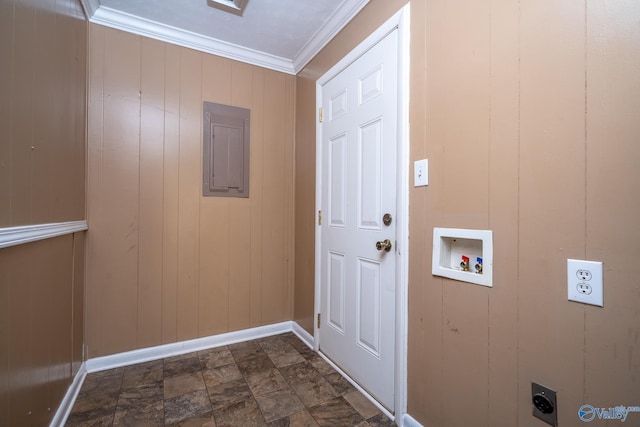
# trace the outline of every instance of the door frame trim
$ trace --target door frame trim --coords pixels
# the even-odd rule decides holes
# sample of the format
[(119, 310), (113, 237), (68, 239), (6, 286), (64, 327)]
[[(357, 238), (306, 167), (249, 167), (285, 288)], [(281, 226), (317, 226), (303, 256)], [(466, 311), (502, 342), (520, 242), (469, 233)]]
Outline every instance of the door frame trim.
[[(394, 376), (395, 392), (395, 419), (399, 424), (407, 412), (407, 351), (408, 315), (408, 270), (409, 248), (409, 167), (410, 131), (409, 127), (410, 37), (410, 3), (402, 8), (316, 81), (316, 113), (322, 105), (322, 88), (326, 83), (345, 69), (397, 27), (398, 31), (398, 153), (397, 212), (398, 224), (397, 228), (396, 275), (396, 289), (395, 368)], [(321, 227), (315, 217), (315, 262), (314, 349), (319, 350), (320, 340), (316, 319), (320, 312), (321, 300)], [(322, 209), (322, 128), (316, 115), (316, 213)]]

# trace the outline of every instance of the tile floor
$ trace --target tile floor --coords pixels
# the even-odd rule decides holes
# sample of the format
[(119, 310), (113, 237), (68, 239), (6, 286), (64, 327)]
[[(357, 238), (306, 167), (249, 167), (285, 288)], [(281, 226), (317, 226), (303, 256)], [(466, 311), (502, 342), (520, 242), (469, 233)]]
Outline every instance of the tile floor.
[(87, 376), (67, 422), (66, 426), (203, 426), (212, 427), (235, 426), (395, 426), (392, 422), (336, 371), (291, 332), (280, 335), (91, 374)]

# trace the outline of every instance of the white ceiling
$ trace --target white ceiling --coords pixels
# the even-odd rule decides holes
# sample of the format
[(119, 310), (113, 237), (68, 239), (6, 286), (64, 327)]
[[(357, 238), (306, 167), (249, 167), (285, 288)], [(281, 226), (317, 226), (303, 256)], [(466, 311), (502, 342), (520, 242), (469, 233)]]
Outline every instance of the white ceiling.
[(370, 0), (250, 0), (242, 17), (207, 6), (207, 0), (81, 0), (91, 22), (123, 30), (229, 58), (296, 75), (366, 4)]

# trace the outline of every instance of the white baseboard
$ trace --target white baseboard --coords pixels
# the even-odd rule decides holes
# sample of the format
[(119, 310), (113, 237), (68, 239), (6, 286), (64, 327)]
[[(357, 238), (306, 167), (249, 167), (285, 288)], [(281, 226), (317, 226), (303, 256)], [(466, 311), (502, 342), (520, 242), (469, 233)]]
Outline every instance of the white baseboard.
[(107, 356), (93, 358), (86, 361), (86, 368), (89, 373), (156, 360), (188, 353), (256, 339), (293, 331), (292, 321), (288, 321), (280, 323), (232, 332), (201, 338), (130, 351)]
[(50, 427), (59, 427), (64, 426), (71, 411), (86, 376), (87, 372), (85, 363), (82, 363), (65, 395), (54, 416), (50, 424)]
[(314, 339), (312, 335), (303, 328), (295, 321), (292, 324), (292, 332), (304, 343), (311, 349), (313, 349), (314, 343)]
[(408, 414), (404, 414), (401, 419), (401, 423), (398, 424), (402, 427), (424, 427), (420, 423)]

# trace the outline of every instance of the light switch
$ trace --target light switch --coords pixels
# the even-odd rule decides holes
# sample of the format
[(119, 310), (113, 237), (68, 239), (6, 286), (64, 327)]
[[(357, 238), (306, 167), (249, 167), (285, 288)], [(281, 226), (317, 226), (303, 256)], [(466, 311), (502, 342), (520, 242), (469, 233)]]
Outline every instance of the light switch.
[(428, 159), (424, 159), (422, 160), (418, 160), (414, 162), (414, 187), (423, 186), (428, 186)]

